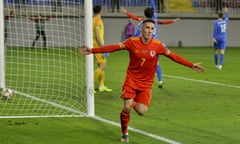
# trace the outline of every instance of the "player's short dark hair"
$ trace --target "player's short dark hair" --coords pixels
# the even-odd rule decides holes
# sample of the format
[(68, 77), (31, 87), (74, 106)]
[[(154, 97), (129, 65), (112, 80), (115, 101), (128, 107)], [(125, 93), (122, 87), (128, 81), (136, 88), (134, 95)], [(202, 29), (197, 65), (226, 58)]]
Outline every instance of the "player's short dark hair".
[(223, 18), (223, 13), (221, 11), (219, 14), (218, 12), (218, 17), (221, 18)]
[(147, 7), (146, 9), (145, 7), (144, 13), (145, 17), (150, 18), (152, 18), (154, 13), (153, 8), (149, 7)]
[(144, 24), (148, 22), (152, 22), (151, 23), (155, 24), (155, 21), (152, 19), (146, 19), (141, 23)]
[(93, 7), (93, 11), (95, 15), (96, 14), (100, 13), (101, 9), (102, 9), (100, 5), (96, 5)]

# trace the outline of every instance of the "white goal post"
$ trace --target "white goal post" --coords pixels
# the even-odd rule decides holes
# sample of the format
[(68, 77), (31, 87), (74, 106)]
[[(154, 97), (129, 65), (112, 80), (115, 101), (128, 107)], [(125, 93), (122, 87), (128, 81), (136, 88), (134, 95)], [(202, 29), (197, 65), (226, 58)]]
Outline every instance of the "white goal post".
[(93, 72), (94, 66), (93, 59), (93, 55), (89, 55), (85, 57), (79, 56), (78, 49), (84, 45), (92, 46), (92, 0), (82, 1), (72, 1), (62, 0), (60, 4), (55, 0), (54, 4), (52, 3), (54, 0), (43, 0), (37, 1), (29, 0), (28, 3), (21, 4), (6, 0), (7, 1), (0, 0), (0, 34), (0, 85), (1, 89), (6, 88), (10, 88), (13, 92), (13, 96), (8, 99), (0, 99), (0, 118), (46, 117), (70, 117), (95, 116), (94, 105), (94, 92)]
[(4, 88), (5, 86), (5, 67), (4, 63), (5, 65), (4, 52), (4, 20), (3, 22), (4, 18), (4, 7), (3, 2), (4, 1), (0, 0), (1, 1), (0, 4), (0, 11), (1, 9), (0, 16), (0, 21), (1, 19), (0, 24), (0, 88)]

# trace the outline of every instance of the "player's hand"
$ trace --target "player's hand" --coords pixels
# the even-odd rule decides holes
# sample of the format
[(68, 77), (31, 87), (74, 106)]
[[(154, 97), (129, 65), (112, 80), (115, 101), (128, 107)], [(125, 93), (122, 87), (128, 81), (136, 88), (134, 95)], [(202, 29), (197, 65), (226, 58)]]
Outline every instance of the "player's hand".
[(228, 12), (228, 8), (226, 7), (224, 7), (224, 13), (227, 13)]
[(87, 46), (85, 46), (79, 49), (79, 54), (83, 56), (86, 55), (91, 54), (91, 49)]
[(214, 48), (217, 44), (217, 42), (215, 38), (212, 39), (213, 44)]
[(217, 42), (215, 38), (213, 38), (212, 41), (213, 43), (217, 43)]
[(197, 63), (193, 64), (193, 65), (192, 69), (200, 73), (204, 72), (205, 70), (205, 68), (201, 66), (201, 63)]
[(127, 10), (123, 7), (122, 6), (121, 11), (126, 14), (127, 14)]
[(180, 18), (176, 18), (174, 21), (175, 23), (180, 21)]

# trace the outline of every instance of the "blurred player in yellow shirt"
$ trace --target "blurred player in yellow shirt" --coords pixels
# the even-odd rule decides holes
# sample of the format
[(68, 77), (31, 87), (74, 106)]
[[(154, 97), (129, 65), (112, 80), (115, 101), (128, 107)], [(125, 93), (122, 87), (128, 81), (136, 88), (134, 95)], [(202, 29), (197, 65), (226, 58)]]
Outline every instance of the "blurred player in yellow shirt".
[[(101, 18), (102, 13), (102, 9), (100, 5), (95, 5), (93, 9), (94, 14), (93, 21), (93, 46), (96, 47), (100, 47), (104, 45), (104, 26), (103, 22)], [(96, 62), (98, 66), (94, 73), (94, 80), (99, 80), (99, 91), (102, 92), (110, 92), (113, 90), (108, 88), (104, 85), (105, 75), (105, 73), (107, 58), (110, 55), (107, 53), (97, 53), (99, 54), (95, 54)]]

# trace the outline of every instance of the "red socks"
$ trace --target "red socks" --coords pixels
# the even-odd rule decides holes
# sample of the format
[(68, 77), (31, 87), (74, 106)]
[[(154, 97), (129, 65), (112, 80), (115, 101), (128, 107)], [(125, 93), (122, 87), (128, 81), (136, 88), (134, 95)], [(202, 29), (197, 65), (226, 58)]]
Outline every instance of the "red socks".
[[(122, 110), (120, 114), (121, 128), (122, 134), (128, 134), (128, 126), (130, 119), (130, 112), (128, 112), (124, 110)], [(134, 101), (133, 100), (132, 107), (136, 112), (136, 104), (138, 104)]]
[(122, 110), (120, 114), (121, 128), (121, 130), (123, 134), (128, 134), (128, 124), (130, 120), (130, 112), (126, 112), (125, 110)]

